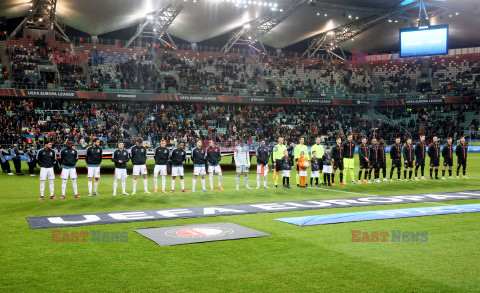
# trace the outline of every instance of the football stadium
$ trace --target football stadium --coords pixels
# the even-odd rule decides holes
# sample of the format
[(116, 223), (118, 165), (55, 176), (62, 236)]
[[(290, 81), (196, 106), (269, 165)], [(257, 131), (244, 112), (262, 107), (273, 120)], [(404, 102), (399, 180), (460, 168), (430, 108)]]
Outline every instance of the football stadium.
[(480, 0), (231, 0), (1, 0), (0, 7), (0, 195), (1, 248), (0, 291), (5, 292), (480, 292)]

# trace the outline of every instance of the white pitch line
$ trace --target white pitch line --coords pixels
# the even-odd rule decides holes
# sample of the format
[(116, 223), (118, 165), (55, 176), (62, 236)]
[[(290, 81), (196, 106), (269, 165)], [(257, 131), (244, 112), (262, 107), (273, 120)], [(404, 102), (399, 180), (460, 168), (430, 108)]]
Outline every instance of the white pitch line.
[[(376, 195), (362, 193), (345, 191), (332, 189), (323, 188), (315, 187), (307, 187), (317, 189), (328, 191), (332, 191), (344, 193), (354, 194), (368, 196), (378, 196)], [(236, 177), (223, 176), (223, 178), (227, 178), (236, 180)], [(267, 182), (267, 186), (270, 185), (274, 184), (272, 183)], [(240, 179), (244, 181), (244, 177), (241, 176)], [(255, 182), (256, 182), (256, 177), (255, 179), (251, 179), (252, 180)], [(263, 181), (264, 180), (260, 181), (263, 182)], [(249, 180), (250, 182), (250, 178)]]
[[(345, 191), (340, 190), (323, 188), (317, 187), (306, 187), (309, 188), (317, 189), (321, 190), (338, 192), (343, 193), (354, 194), (372, 197), (377, 196), (379, 195), (377, 195), (362, 193), (355, 192)], [(437, 202), (422, 202), (424, 203), (428, 203), (440, 205), (450, 205), (448, 204)], [(223, 178), (227, 178), (236, 180), (236, 177), (224, 176), (221, 177)], [(244, 176), (241, 176), (240, 179), (244, 181)], [(267, 186), (272, 184), (274, 183), (271, 183), (267, 182)], [(255, 182), (256, 182), (256, 177), (255, 179), (251, 179)], [(263, 181), (262, 179), (261, 184)]]
[(437, 202), (425, 202), (423, 203), (428, 203), (440, 205), (446, 205), (444, 206), (450, 205), (452, 204), (448, 204)]
[(334, 189), (330, 189), (317, 187), (307, 187), (310, 188), (319, 189), (321, 190), (332, 191), (345, 193), (354, 194), (362, 195), (367, 196), (378, 196), (376, 195), (369, 194), (363, 193), (353, 192), (338, 190)]

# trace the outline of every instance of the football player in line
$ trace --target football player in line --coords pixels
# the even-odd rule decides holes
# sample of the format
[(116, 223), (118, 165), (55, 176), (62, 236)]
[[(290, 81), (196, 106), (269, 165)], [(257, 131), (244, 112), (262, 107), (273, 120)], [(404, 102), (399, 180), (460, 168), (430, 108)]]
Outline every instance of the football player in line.
[(256, 189), (260, 189), (260, 183), (262, 175), (263, 177), (263, 188), (268, 188), (267, 183), (268, 175), (267, 177), (268, 171), (268, 161), (270, 157), (270, 152), (269, 148), (265, 145), (265, 140), (261, 140), (260, 142), (260, 146), (258, 147), (256, 151), (257, 163), (257, 185)]
[(111, 160), (115, 163), (114, 181), (113, 186), (113, 196), (116, 196), (117, 184), (118, 186), (118, 180), (122, 181), (122, 195), (129, 195), (126, 192), (126, 178), (128, 177), (127, 173), (126, 164), (130, 159), (129, 153), (125, 150), (123, 141), (118, 141), (118, 149), (113, 152)]
[(209, 176), (210, 190), (212, 191), (214, 190), (213, 183), (214, 172), (217, 173), (218, 177), (218, 184), (217, 188), (221, 190), (223, 190), (222, 183), (222, 170), (220, 165), (221, 157), (221, 151), (219, 147), (214, 144), (216, 143), (212, 140), (209, 141), (209, 146), (207, 149), (207, 154), (208, 170)]
[(40, 177), (39, 175), (40, 183), (40, 196), (39, 200), (43, 200), (44, 198), (45, 185), (47, 178), (49, 182), (50, 195), (50, 199), (57, 199), (54, 195), (54, 182), (55, 176), (53, 168), (56, 160), (55, 153), (52, 149), (53, 143), (49, 141), (45, 145), (44, 149), (38, 150), (36, 159), (40, 168)]
[(186, 161), (186, 152), (184, 148), (185, 147), (185, 143), (183, 142), (179, 142), (178, 145), (177, 149), (175, 149), (171, 152), (169, 161), (170, 160), (172, 164), (172, 171), (171, 176), (172, 174), (171, 185), (171, 189), (170, 193), (174, 193), (175, 182), (177, 176), (180, 177), (181, 189), (182, 187), (182, 192), (186, 193), (184, 179), (184, 171), (183, 162)]
[(192, 150), (191, 157), (194, 166), (192, 184), (192, 192), (195, 192), (196, 182), (199, 175), (201, 176), (201, 180), (202, 190), (204, 191), (208, 191), (206, 188), (205, 178), (206, 170), (206, 164), (207, 160), (206, 158), (207, 154), (206, 151), (202, 146), (202, 141), (198, 140), (196, 144), (196, 147)]
[(249, 187), (248, 180), (248, 175), (250, 164), (249, 150), (248, 146), (245, 145), (243, 140), (239, 140), (239, 145), (236, 146), (234, 153), (234, 159), (236, 167), (236, 190), (239, 190), (239, 186), (240, 176), (243, 172), (245, 178), (246, 186), (247, 191), (248, 190), (252, 188)]
[(136, 188), (138, 175), (142, 175), (143, 177), (144, 192), (149, 195), (148, 186), (147, 174), (148, 175), (146, 164), (147, 154), (147, 150), (145, 146), (143, 146), (143, 139), (139, 137), (136, 140), (136, 145), (130, 149), (130, 156), (133, 166), (133, 190), (132, 195), (136, 194)]
[(62, 195), (61, 199), (65, 199), (66, 188), (69, 177), (72, 183), (73, 191), (74, 189), (75, 198), (79, 198), (76, 180), (77, 179), (76, 164), (78, 160), (78, 154), (77, 150), (73, 148), (73, 141), (69, 139), (66, 142), (66, 147), (61, 150), (59, 154), (59, 163), (62, 167), (61, 175), (60, 176), (62, 180)]
[(161, 139), (160, 146), (155, 149), (154, 154), (155, 165), (154, 170), (154, 176), (153, 180), (154, 184), (154, 193), (158, 193), (158, 175), (162, 176), (162, 193), (166, 193), (165, 189), (167, 172), (167, 166), (170, 155), (170, 152), (166, 146), (166, 139)]
[(87, 171), (88, 185), (89, 197), (93, 196), (92, 195), (92, 181), (94, 177), (95, 179), (93, 186), (93, 195), (99, 195), (97, 191), (98, 189), (100, 174), (100, 165), (102, 161), (103, 150), (100, 146), (100, 140), (97, 138), (93, 138), (91, 146), (87, 147), (86, 152), (86, 156), (85, 158), (87, 166)]

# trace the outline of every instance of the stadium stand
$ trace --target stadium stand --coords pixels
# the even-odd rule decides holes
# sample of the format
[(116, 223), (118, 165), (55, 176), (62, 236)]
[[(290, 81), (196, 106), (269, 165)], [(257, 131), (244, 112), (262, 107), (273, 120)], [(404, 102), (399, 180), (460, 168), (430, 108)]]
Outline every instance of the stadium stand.
[(35, 138), (34, 142), (41, 145), (44, 140), (52, 140), (62, 144), (66, 138), (71, 138), (81, 147), (89, 143), (93, 137), (104, 137), (103, 145), (113, 144), (120, 139), (128, 141), (137, 136), (149, 138), (154, 146), (163, 138), (173, 141), (181, 139), (193, 144), (196, 139), (213, 139), (217, 141), (234, 141), (239, 138), (248, 138), (252, 141), (266, 140), (273, 141), (280, 135), (285, 137), (287, 141), (297, 141), (299, 136), (305, 136), (307, 141), (312, 143), (317, 135), (322, 135), (327, 142), (333, 143), (336, 137), (352, 132), (356, 139), (362, 136), (383, 138), (391, 144), (396, 136), (404, 137), (424, 133), (429, 139), (434, 135), (458, 137), (465, 134), (471, 124), (475, 130), (471, 133), (471, 138), (479, 138), (479, 115), (480, 107), (470, 107), (463, 105), (453, 105), (422, 107), (383, 107), (374, 113), (365, 108), (358, 107), (300, 106), (276, 106), (272, 105), (252, 106), (233, 106), (186, 103), (179, 104), (165, 103), (104, 102), (61, 100), (27, 100), (15, 101), (1, 100), (0, 119), (0, 144), (8, 145), (21, 139), (26, 144), (29, 137)]

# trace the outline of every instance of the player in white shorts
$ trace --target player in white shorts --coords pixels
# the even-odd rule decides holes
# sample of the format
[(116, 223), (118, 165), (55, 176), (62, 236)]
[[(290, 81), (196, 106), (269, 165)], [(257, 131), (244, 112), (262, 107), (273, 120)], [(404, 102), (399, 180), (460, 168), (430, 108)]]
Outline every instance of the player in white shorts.
[(97, 191), (98, 189), (100, 174), (100, 165), (103, 158), (103, 151), (100, 145), (100, 140), (97, 138), (93, 138), (91, 146), (87, 147), (86, 151), (86, 155), (85, 159), (87, 164), (88, 189), (90, 198), (92, 195), (92, 179), (95, 178), (95, 181), (93, 185), (93, 195), (99, 195)]
[(162, 139), (160, 143), (160, 147), (157, 147), (154, 152), (155, 165), (154, 170), (154, 193), (158, 193), (158, 175), (162, 176), (162, 193), (166, 193), (165, 189), (167, 172), (167, 164), (170, 156), (170, 152), (166, 146), (166, 140)]
[(178, 143), (178, 148), (173, 150), (170, 154), (170, 160), (172, 164), (172, 174), (171, 189), (170, 193), (174, 193), (174, 189), (176, 178), (178, 175), (180, 177), (180, 181), (182, 189), (182, 192), (188, 192), (185, 190), (184, 177), (183, 179), (184, 173), (183, 163), (186, 159), (186, 152), (184, 148), (185, 145), (183, 141)]
[(78, 160), (78, 154), (77, 150), (73, 148), (73, 141), (69, 139), (66, 142), (66, 147), (61, 150), (59, 154), (59, 162), (62, 167), (61, 175), (60, 176), (62, 180), (62, 195), (61, 199), (65, 199), (65, 195), (67, 183), (69, 178), (71, 179), (73, 189), (75, 194), (75, 198), (79, 198), (76, 180), (77, 176), (76, 167), (75, 167)]
[(126, 192), (126, 179), (128, 176), (126, 167), (126, 163), (130, 160), (130, 157), (128, 151), (124, 149), (124, 141), (119, 141), (118, 144), (118, 149), (113, 152), (111, 160), (115, 163), (114, 183), (113, 186), (113, 196), (116, 196), (116, 192), (118, 183), (118, 179), (122, 181), (122, 195), (129, 195)]
[(221, 151), (219, 147), (215, 145), (214, 141), (210, 139), (209, 143), (209, 147), (207, 149), (207, 155), (208, 169), (210, 186), (210, 190), (212, 191), (214, 190), (213, 185), (213, 176), (214, 172), (216, 172), (218, 176), (218, 184), (217, 188), (221, 190), (224, 190), (222, 186), (221, 187), (222, 181), (222, 170), (220, 164), (219, 164), (221, 160)]
[(206, 169), (205, 167), (207, 162), (206, 155), (206, 151), (207, 150), (202, 147), (202, 141), (198, 140), (196, 144), (196, 147), (192, 150), (191, 157), (194, 164), (194, 167), (192, 183), (192, 192), (195, 192), (196, 181), (198, 176), (202, 177), (201, 178), (201, 182), (203, 191), (208, 191), (206, 188), (205, 179)]
[(133, 190), (132, 195), (136, 193), (136, 187), (138, 174), (143, 176), (144, 190), (145, 193), (150, 193), (148, 190), (148, 186), (147, 173), (148, 175), (146, 164), (147, 154), (147, 150), (145, 146), (143, 146), (143, 139), (139, 137), (136, 140), (136, 145), (130, 149), (130, 156), (133, 166)]
[(37, 152), (36, 160), (41, 168), (39, 177), (40, 181), (40, 196), (39, 200), (44, 200), (45, 182), (48, 178), (49, 181), (50, 197), (52, 199), (57, 199), (54, 195), (54, 178), (55, 180), (54, 168), (53, 168), (56, 161), (55, 153), (52, 149), (53, 145), (52, 142), (47, 142), (44, 149)]

